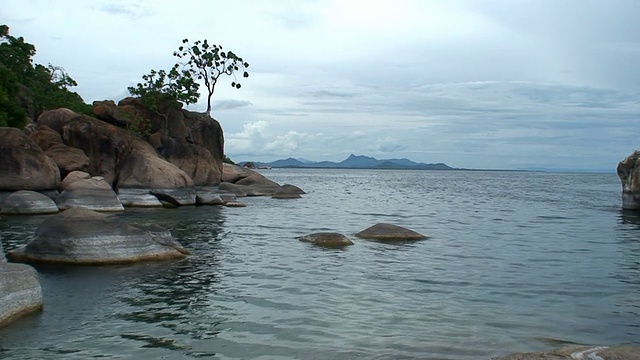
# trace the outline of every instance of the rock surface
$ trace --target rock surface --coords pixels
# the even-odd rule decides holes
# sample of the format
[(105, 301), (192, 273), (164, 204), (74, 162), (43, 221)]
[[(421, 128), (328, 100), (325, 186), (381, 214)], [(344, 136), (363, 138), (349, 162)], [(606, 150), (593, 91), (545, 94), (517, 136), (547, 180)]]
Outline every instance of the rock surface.
[(0, 327), (22, 316), (32, 312), (42, 309), (42, 292), (35, 269), (28, 265), (0, 262)]
[(302, 236), (298, 238), (300, 241), (310, 243), (319, 246), (333, 248), (339, 248), (351, 245), (354, 243), (344, 235), (340, 233), (330, 232), (320, 232), (318, 233), (314, 233)]
[(625, 345), (611, 347), (603, 346), (596, 347), (584, 346), (572, 346), (564, 347), (548, 352), (518, 353), (513, 354), (503, 357), (494, 358), (494, 360), (640, 360), (640, 346)]
[(163, 205), (157, 197), (151, 194), (149, 189), (122, 188), (118, 190), (118, 196), (122, 205), (125, 207), (162, 207)]
[(5, 214), (46, 214), (57, 213), (59, 210), (55, 202), (49, 197), (38, 192), (27, 190), (21, 190), (15, 192), (8, 196), (0, 206), (1, 210), (0, 213)]
[(224, 201), (218, 192), (218, 188), (197, 188), (196, 193), (196, 205), (223, 205)]
[(426, 238), (426, 236), (406, 228), (391, 224), (383, 223), (379, 223), (355, 234), (359, 238), (375, 240), (387, 242), (399, 242), (420, 240)]
[(82, 171), (74, 171), (67, 174), (67, 175), (62, 181), (59, 188), (60, 191), (64, 191), (70, 184), (76, 181), (81, 180), (91, 179), (92, 177), (90, 174)]
[(108, 264), (127, 263), (140, 261), (182, 258), (188, 253), (172, 236), (170, 232), (157, 225), (145, 226), (128, 224), (115, 215), (109, 215), (81, 208), (72, 209), (50, 216), (41, 223), (35, 233), (35, 238), (24, 247), (9, 251), (8, 258), (15, 261), (94, 265)]
[(640, 209), (640, 151), (636, 150), (630, 155), (619, 163), (617, 167), (617, 173), (620, 179), (622, 187), (622, 209), (631, 209), (636, 210)]
[(66, 189), (58, 196), (57, 205), (60, 210), (66, 210), (75, 207), (80, 207), (96, 211), (123, 211), (124, 208), (118, 197), (109, 184), (101, 177), (93, 177), (89, 179), (84, 179), (75, 181), (66, 186)]
[(0, 130), (0, 190), (46, 190), (57, 189), (60, 183), (60, 174), (57, 164), (42, 151), (38, 145), (18, 129), (2, 127)]

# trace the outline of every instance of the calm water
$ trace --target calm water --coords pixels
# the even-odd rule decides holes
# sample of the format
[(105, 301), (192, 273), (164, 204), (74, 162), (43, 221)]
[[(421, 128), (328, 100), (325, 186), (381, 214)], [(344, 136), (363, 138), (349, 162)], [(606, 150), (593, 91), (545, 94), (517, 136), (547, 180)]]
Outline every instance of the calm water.
[[(312, 170), (275, 169), (264, 173), (276, 182), (297, 184), (309, 193), (299, 200), (246, 198), (247, 208), (187, 207), (178, 209), (128, 210), (120, 216), (131, 222), (160, 223), (172, 229), (174, 236), (194, 254), (183, 261), (111, 267), (38, 267), (45, 303), (44, 311), (0, 329), (0, 358), (64, 358), (177, 359), (198, 357), (228, 359), (484, 359), (512, 352), (545, 349), (567, 342), (591, 344), (640, 343), (640, 216), (620, 211), (620, 186), (616, 174), (570, 174), (489, 172)], [(296, 236), (319, 231), (337, 231), (350, 235), (378, 222), (387, 222), (411, 228), (431, 237), (415, 244), (393, 245), (354, 239), (355, 245), (343, 250), (324, 250), (296, 240)], [(43, 217), (3, 217), (0, 224), (5, 250), (26, 243)]]

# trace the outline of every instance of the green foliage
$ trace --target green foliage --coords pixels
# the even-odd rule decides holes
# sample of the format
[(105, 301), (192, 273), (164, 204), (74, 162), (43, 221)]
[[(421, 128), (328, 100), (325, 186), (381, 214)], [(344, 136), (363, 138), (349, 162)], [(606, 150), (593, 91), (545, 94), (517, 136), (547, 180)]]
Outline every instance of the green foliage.
[(191, 45), (188, 39), (183, 39), (183, 43), (173, 55), (187, 61), (183, 65), (189, 70), (195, 79), (203, 81), (208, 91), (207, 104), (207, 114), (211, 113), (211, 99), (215, 89), (218, 79), (223, 75), (233, 76), (234, 80), (231, 84), (232, 87), (240, 89), (241, 85), (236, 77), (236, 73), (241, 71), (244, 78), (248, 78), (249, 74), (246, 70), (250, 65), (234, 53), (230, 51), (224, 52), (221, 45), (209, 44), (207, 40), (196, 41)]
[(183, 102), (187, 104), (195, 103), (199, 97), (199, 85), (193, 78), (190, 71), (186, 70), (180, 70), (180, 65), (176, 64), (169, 72), (162, 70), (157, 71), (152, 69), (149, 74), (143, 76), (144, 83), (139, 83), (134, 87), (128, 87), (129, 92), (133, 95), (139, 96), (144, 104), (154, 110), (158, 111), (158, 104), (168, 101)]
[(27, 114), (35, 118), (45, 111), (65, 107), (77, 112), (92, 115), (91, 106), (85, 103), (78, 94), (68, 89), (78, 85), (62, 68), (51, 65), (45, 66), (39, 64), (33, 65), (32, 59), (36, 52), (35, 46), (25, 42), (22, 37), (15, 38), (9, 35), (9, 27), (5, 25), (0, 25), (0, 125), (19, 127), (24, 126)]
[(151, 135), (152, 131), (152, 125), (150, 119), (140, 115), (133, 110), (125, 110), (121, 114), (128, 120), (126, 126), (127, 131), (132, 134), (138, 135), (140, 137)]
[(226, 155), (224, 155), (224, 157), (223, 162), (229, 164), (233, 165), (236, 163), (234, 162)]

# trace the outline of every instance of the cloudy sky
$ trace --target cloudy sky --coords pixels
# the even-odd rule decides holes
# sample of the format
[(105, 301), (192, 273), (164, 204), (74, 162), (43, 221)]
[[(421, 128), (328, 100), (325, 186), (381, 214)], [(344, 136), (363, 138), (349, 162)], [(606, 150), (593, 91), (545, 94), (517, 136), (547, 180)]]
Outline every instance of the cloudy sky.
[[(234, 160), (270, 161), (285, 157), (339, 161), (352, 153), (380, 158), (406, 158), (423, 162), (444, 162), (453, 167), (518, 169), (533, 168), (610, 169), (640, 145), (640, 3), (636, 0), (468, 0), (433, 1), (373, 0), (132, 1), (104, 1), (2, 0), (0, 22), (9, 25), (12, 36), (22, 36), (37, 47), (36, 63), (62, 65), (79, 84), (75, 90), (88, 102), (106, 99), (120, 100), (128, 95), (126, 90), (151, 69), (168, 69), (177, 61), (172, 55), (183, 39), (206, 39), (238, 54), (250, 63), (250, 76), (239, 91), (229, 85), (232, 79), (224, 79), (215, 90), (212, 115), (224, 126), (227, 154)], [(189, 109), (205, 111), (205, 97)]]

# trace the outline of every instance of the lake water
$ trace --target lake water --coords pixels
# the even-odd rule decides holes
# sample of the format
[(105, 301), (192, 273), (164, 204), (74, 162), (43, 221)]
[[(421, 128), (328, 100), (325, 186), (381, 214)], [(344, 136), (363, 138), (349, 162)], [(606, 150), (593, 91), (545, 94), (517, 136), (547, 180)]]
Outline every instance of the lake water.
[[(309, 193), (301, 199), (244, 198), (247, 208), (189, 207), (174, 209), (130, 209), (118, 215), (131, 222), (158, 223), (166, 226), (193, 255), (182, 261), (106, 267), (37, 267), (44, 295), (45, 310), (0, 329), (0, 358), (54, 358), (185, 359), (199, 357), (225, 359), (487, 359), (512, 352), (548, 349), (564, 343), (601, 344), (640, 343), (640, 216), (620, 209), (620, 185), (616, 174), (574, 174), (503, 172), (276, 169), (264, 172), (271, 180), (300, 186)], [(400, 225), (430, 236), (425, 240), (410, 244), (393, 245), (357, 239), (351, 235), (380, 221)], [(0, 225), (5, 250), (26, 243), (44, 216), (1, 218)], [(356, 244), (343, 250), (327, 250), (297, 241), (294, 237), (318, 231), (338, 231), (351, 237)]]

